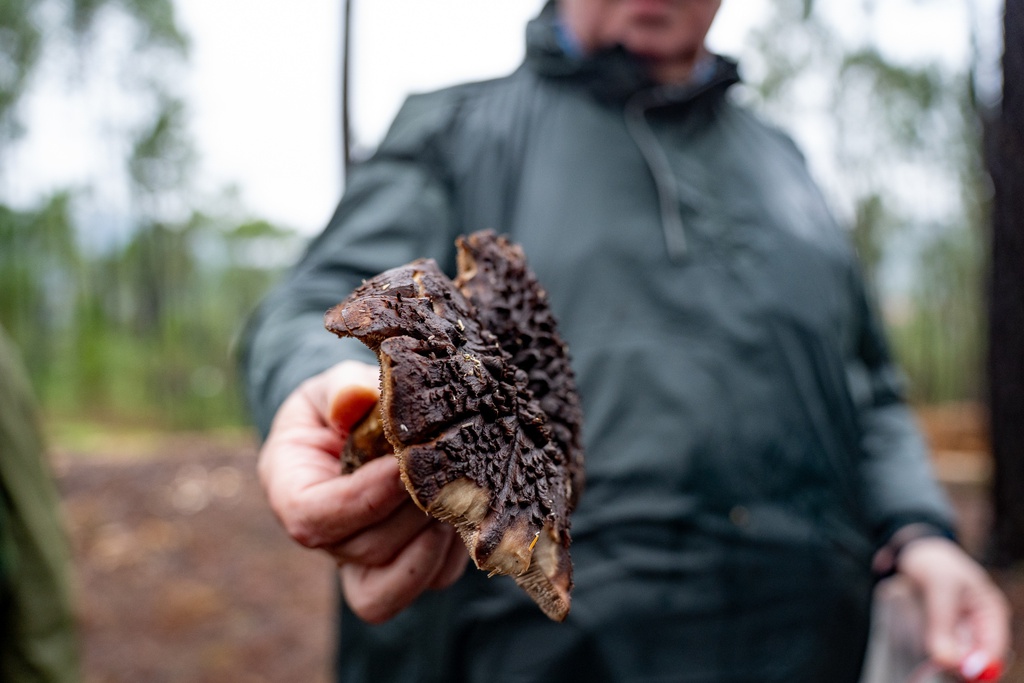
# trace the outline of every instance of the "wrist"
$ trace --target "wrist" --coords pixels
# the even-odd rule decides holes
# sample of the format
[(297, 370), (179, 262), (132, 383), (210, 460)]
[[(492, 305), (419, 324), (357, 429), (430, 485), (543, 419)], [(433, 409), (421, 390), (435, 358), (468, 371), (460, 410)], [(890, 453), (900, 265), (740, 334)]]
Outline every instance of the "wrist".
[(888, 577), (898, 572), (900, 556), (905, 549), (917, 541), (929, 538), (941, 538), (955, 543), (955, 537), (946, 529), (927, 522), (918, 522), (905, 525), (896, 530), (882, 546), (876, 552), (872, 561), (872, 570), (880, 580)]

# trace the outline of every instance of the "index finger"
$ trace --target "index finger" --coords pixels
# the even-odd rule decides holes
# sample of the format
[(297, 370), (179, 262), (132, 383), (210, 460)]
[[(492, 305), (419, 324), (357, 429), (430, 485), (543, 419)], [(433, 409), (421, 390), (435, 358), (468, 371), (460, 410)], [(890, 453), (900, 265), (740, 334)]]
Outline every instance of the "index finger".
[(392, 458), (384, 458), (366, 465), (351, 475), (341, 475), (338, 458), (350, 420), (376, 400), (377, 392), (368, 382), (371, 375), (376, 381), (376, 369), (355, 364), (341, 364), (305, 383), (287, 399), (280, 409), (260, 455), (260, 475), (271, 506), (291, 536), (307, 547), (320, 547), (337, 543), (347, 537), (386, 518), (408, 497), (398, 475), (397, 462)]
[(317, 409), (323, 421), (345, 434), (375, 405), (380, 395), (380, 367), (353, 361), (338, 363), (320, 375), (306, 387), (306, 392)]
[(268, 441), (261, 464), (261, 475), (270, 505), (290, 535), (306, 547), (320, 547), (337, 543), (361, 530), (384, 520), (409, 497), (400, 479), (397, 460), (393, 458), (380, 458), (367, 463), (352, 474), (341, 475), (336, 458), (332, 469), (325, 468), (323, 451), (299, 442), (272, 443)]

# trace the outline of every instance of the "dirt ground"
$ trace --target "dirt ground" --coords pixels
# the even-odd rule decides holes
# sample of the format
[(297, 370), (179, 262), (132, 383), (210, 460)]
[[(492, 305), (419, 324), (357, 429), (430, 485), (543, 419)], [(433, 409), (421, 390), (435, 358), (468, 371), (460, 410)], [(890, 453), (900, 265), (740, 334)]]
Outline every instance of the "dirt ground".
[[(255, 448), (249, 436), (237, 434), (121, 435), (85, 443), (57, 443), (53, 460), (72, 542), (86, 683), (324, 682), (329, 680), (335, 589), (331, 562), (290, 542), (265, 506), (254, 472)], [(925, 411), (922, 418), (936, 450), (936, 466), (959, 511), (964, 544), (976, 554), (983, 547), (989, 512), (986, 498), (989, 467), (976, 409), (962, 406)], [(1024, 573), (1007, 572), (997, 575), (1016, 608), (1016, 651), (1024, 654)], [(1024, 665), (1018, 663), (1005, 680), (1024, 683)]]
[(57, 476), (70, 531), (78, 592), (85, 682), (90, 683), (271, 683), (328, 681), (335, 586), (330, 561), (291, 543), (271, 515), (260, 493), (254, 470), (255, 448), (246, 437), (217, 438), (206, 435), (177, 435), (146, 444), (140, 453), (123, 444), (112, 453), (63, 453), (58, 456)]

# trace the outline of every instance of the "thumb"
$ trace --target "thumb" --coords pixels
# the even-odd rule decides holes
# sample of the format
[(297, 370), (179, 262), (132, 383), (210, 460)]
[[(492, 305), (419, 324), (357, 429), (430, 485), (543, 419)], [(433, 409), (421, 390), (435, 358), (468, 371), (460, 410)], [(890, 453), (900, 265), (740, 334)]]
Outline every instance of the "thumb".
[(330, 400), (328, 419), (330, 424), (344, 434), (348, 434), (357, 423), (375, 406), (379, 397), (379, 389), (355, 384), (350, 384), (340, 388)]
[(379, 367), (353, 361), (346, 361), (338, 364), (324, 373), (321, 389), (324, 393), (323, 404), (327, 409), (324, 417), (328, 424), (347, 435), (355, 424), (366, 415), (378, 400), (380, 393)]

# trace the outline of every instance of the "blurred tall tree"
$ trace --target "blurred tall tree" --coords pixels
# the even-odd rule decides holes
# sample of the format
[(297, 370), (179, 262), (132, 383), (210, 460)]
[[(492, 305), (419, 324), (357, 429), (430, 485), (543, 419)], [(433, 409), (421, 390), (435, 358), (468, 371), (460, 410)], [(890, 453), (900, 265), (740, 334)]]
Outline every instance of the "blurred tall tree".
[(343, 171), (343, 180), (347, 181), (352, 158), (351, 141), (352, 133), (350, 115), (351, 78), (352, 68), (352, 56), (353, 52), (351, 48), (352, 32), (352, 4), (351, 0), (344, 0), (342, 16), (342, 38), (340, 95), (341, 119), (341, 163)]
[(999, 118), (995, 125), (989, 159), (995, 190), (991, 244), (990, 313), (988, 370), (992, 449), (995, 460), (994, 487), (995, 510), (993, 560), (1001, 564), (1024, 561), (1024, 400), (1024, 0), (1006, 0), (1004, 20), (1003, 94)]
[(0, 203), (0, 322), (22, 349), (22, 355), (31, 374), (37, 378), (49, 373), (56, 343), (53, 333), (55, 327), (67, 326), (71, 319), (73, 302), (58, 295), (66, 291), (74, 291), (75, 280), (82, 263), (76, 245), (70, 210), (70, 193), (60, 192), (49, 197), (34, 210), (17, 210)]
[(5, 142), (17, 137), (21, 130), (21, 124), (15, 114), (16, 105), (21, 98), (36, 66), (41, 52), (42, 36), (38, 26), (32, 18), (39, 0), (0, 0), (0, 55), (3, 68), (0, 72), (0, 150)]

